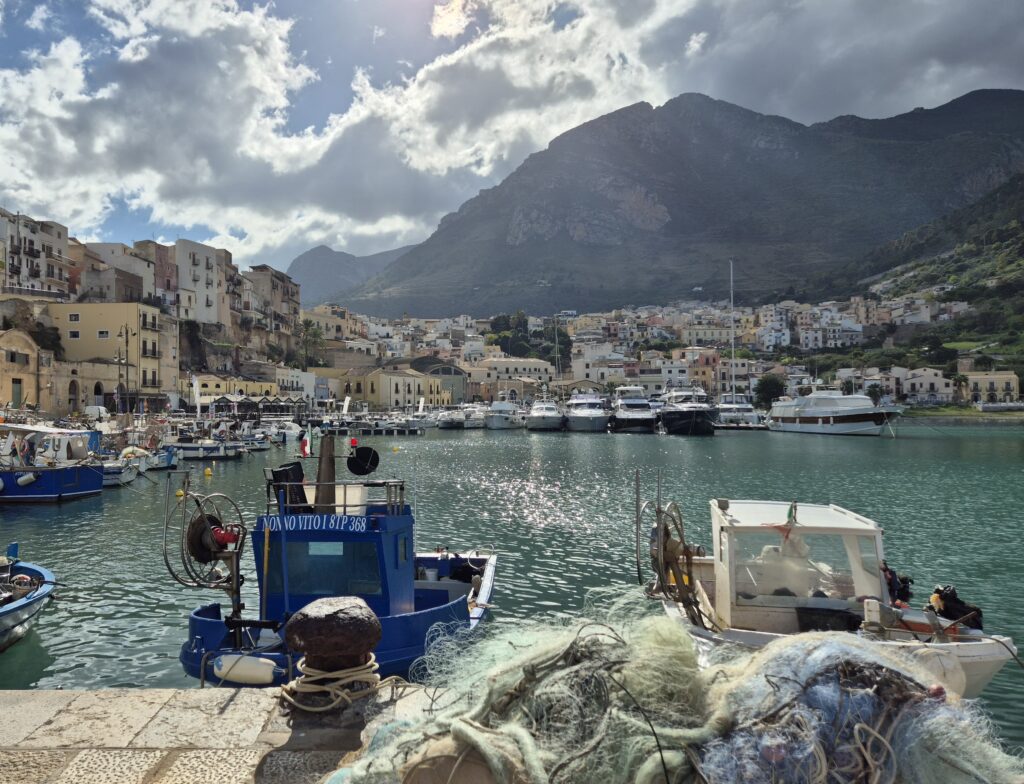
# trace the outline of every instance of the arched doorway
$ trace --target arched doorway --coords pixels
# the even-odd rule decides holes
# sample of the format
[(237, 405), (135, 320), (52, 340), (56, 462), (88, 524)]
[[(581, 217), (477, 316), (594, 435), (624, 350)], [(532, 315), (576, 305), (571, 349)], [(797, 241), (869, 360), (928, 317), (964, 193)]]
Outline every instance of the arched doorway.
[(104, 405), (104, 388), (102, 382), (97, 381), (95, 384), (93, 393), (94, 397), (94, 405), (99, 406)]
[(79, 383), (77, 379), (72, 379), (69, 384), (68, 393), (68, 407), (70, 412), (77, 412), (79, 409)]

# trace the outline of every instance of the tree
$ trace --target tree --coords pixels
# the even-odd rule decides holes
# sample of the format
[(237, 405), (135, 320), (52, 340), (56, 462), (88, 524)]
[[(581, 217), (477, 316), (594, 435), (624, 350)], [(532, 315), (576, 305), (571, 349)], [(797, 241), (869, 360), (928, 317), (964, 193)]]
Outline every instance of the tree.
[(848, 378), (844, 379), (841, 385), (841, 390), (844, 395), (852, 395), (854, 391), (854, 381)]
[(322, 330), (311, 319), (307, 318), (301, 321), (296, 331), (296, 337), (300, 354), (302, 358), (302, 367), (304, 371), (308, 369), (311, 357), (315, 359), (317, 354), (324, 348), (324, 336)]
[(754, 402), (757, 407), (763, 409), (769, 409), (773, 401), (785, 394), (786, 388), (785, 380), (780, 376), (773, 374), (766, 374), (759, 379), (754, 388)]
[(880, 384), (874, 383), (867, 388), (866, 392), (875, 406), (879, 405), (883, 394)]
[(957, 403), (961, 403), (965, 402), (967, 398), (966, 393), (969, 382), (968, 377), (964, 374), (958, 373), (951, 378), (954, 389), (954, 398)]

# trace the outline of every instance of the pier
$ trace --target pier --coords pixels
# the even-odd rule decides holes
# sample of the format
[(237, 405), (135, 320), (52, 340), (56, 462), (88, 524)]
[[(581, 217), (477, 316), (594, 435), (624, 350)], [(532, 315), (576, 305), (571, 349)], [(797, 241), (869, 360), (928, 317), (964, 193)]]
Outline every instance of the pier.
[(208, 689), (107, 689), (99, 691), (0, 690), (0, 713), (8, 718), (0, 738), (0, 767), (6, 780), (35, 784), (315, 784), (341, 766), (347, 755), (360, 749), (383, 722), (410, 717), (420, 710), (417, 691), (398, 701), (374, 703), (368, 724), (361, 705), (328, 714), (286, 713), (280, 706), (278, 689)]

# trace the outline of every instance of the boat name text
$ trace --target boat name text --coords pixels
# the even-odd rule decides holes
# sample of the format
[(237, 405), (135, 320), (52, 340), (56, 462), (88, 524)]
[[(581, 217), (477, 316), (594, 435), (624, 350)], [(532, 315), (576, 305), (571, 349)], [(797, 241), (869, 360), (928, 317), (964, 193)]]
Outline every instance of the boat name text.
[(261, 521), (261, 528), (272, 532), (287, 531), (331, 531), (364, 533), (367, 529), (367, 517), (331, 514), (280, 515), (263, 517)]

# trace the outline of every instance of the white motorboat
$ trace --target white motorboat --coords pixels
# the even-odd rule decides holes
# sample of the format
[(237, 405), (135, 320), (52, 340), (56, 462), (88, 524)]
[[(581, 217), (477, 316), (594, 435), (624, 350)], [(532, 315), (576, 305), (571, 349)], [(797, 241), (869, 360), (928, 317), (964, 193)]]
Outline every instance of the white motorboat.
[(713, 556), (685, 540), (680, 510), (673, 502), (662, 508), (645, 503), (636, 517), (638, 571), (647, 549), (641, 526), (649, 511), (655, 513), (649, 552), (656, 578), (646, 587), (649, 596), (662, 602), (667, 614), (685, 624), (705, 657), (716, 646), (729, 644), (758, 649), (783, 636), (820, 631), (854, 633), (916, 659), (948, 689), (966, 698), (976, 697), (1017, 651), (1009, 637), (982, 632), (981, 611), (960, 601), (951, 585), (937, 590), (924, 611), (909, 608), (909, 579), (896, 577), (886, 564), (881, 529), (874, 521), (837, 506), (753, 500), (711, 500)]
[(466, 418), (466, 412), (461, 409), (453, 409), (443, 411), (437, 415), (436, 425), (439, 430), (459, 430), (464, 429)]
[(796, 398), (782, 397), (772, 404), (767, 424), (771, 431), (822, 434), (878, 436), (887, 431), (892, 432), (892, 424), (902, 413), (902, 407), (895, 405), (876, 405), (869, 396), (860, 394), (846, 395), (836, 390), (817, 390), (808, 395)]
[(653, 433), (655, 429), (656, 416), (642, 386), (621, 386), (616, 388), (612, 406), (612, 412), (610, 420), (610, 429), (614, 432), (639, 433)]
[(189, 442), (180, 441), (164, 443), (164, 446), (173, 448), (177, 451), (180, 458), (184, 460), (229, 459), (241, 458), (242, 450), (239, 444), (232, 442), (224, 442), (213, 439), (200, 439)]
[(729, 426), (757, 426), (762, 424), (762, 417), (749, 400), (746, 395), (739, 393), (723, 393), (719, 398), (717, 408), (717, 423)]
[(471, 404), (464, 407), (464, 416), (463, 429), (482, 429), (486, 427), (486, 418), (487, 408), (481, 404)]
[(526, 417), (526, 428), (531, 431), (560, 431), (564, 429), (565, 418), (563, 412), (555, 401), (549, 397), (543, 395), (533, 403)]
[(525, 425), (525, 417), (519, 407), (514, 403), (504, 400), (499, 400), (492, 403), (484, 416), (485, 427), (490, 430), (522, 429)]
[(715, 410), (708, 402), (706, 393), (698, 385), (670, 390), (663, 395), (664, 405), (656, 416), (667, 433), (674, 435), (713, 435)]
[(566, 426), (569, 431), (578, 432), (607, 432), (610, 415), (601, 397), (593, 394), (575, 394), (570, 397), (566, 407)]
[(116, 460), (103, 462), (102, 466), (103, 474), (103, 487), (114, 487), (127, 485), (136, 479), (139, 473), (137, 465), (124, 458)]

